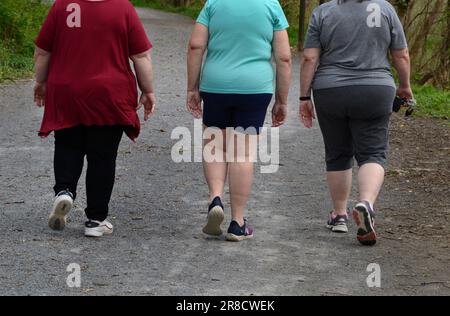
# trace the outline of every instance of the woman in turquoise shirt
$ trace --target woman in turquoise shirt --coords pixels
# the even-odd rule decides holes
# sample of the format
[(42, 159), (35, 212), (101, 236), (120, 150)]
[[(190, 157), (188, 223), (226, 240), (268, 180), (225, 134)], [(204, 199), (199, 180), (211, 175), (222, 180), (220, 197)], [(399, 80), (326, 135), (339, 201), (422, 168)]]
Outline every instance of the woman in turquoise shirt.
[[(256, 154), (252, 148), (261, 130), (270, 103), (275, 92), (275, 103), (272, 113), (273, 126), (278, 127), (284, 124), (287, 113), (287, 101), (291, 75), (291, 54), (287, 31), (288, 23), (278, 0), (208, 0), (198, 18), (189, 44), (188, 61), (188, 94), (187, 107), (190, 113), (197, 119), (203, 117), (204, 129), (214, 128), (222, 131), (222, 137), (218, 146), (214, 138), (204, 141), (205, 152), (212, 152), (224, 159), (204, 159), (204, 172), (209, 187), (211, 203), (209, 207), (207, 223), (202, 231), (207, 234), (218, 236), (222, 235), (221, 225), (224, 220), (224, 208), (222, 200), (226, 180), (229, 176), (232, 220), (225, 238), (230, 241), (239, 241), (253, 237), (253, 230), (244, 217), (244, 213), (252, 187), (253, 175), (253, 163)], [(202, 60), (207, 49), (207, 56), (202, 68)], [(273, 68), (272, 59), (276, 65), (276, 76)], [(230, 151), (230, 144), (234, 150)]]

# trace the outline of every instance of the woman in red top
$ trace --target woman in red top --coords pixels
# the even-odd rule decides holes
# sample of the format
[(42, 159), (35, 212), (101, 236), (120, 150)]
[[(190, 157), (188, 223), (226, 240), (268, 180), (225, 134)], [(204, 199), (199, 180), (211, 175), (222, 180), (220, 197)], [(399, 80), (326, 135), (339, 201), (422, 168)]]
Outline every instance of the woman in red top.
[[(54, 188), (56, 197), (49, 219), (49, 226), (55, 230), (61, 230), (65, 227), (67, 214), (73, 206), (78, 181), (82, 172), (85, 155), (89, 166), (86, 178), (87, 199), (85, 236), (98, 237), (112, 232), (113, 226), (107, 220), (109, 203), (114, 185), (116, 158), (123, 131), (135, 142), (139, 134), (140, 124), (137, 110), (143, 105), (145, 109), (145, 121), (153, 114), (155, 107), (151, 58), (149, 52), (152, 46), (133, 6), (126, 0), (57, 0), (51, 9), (36, 41), (36, 83), (33, 96), (37, 105), (46, 109), (39, 135), (45, 137), (55, 131), (55, 150), (54, 163), (56, 184)], [(130, 66), (130, 58), (133, 62), (142, 94), (139, 104), (135, 77)]]

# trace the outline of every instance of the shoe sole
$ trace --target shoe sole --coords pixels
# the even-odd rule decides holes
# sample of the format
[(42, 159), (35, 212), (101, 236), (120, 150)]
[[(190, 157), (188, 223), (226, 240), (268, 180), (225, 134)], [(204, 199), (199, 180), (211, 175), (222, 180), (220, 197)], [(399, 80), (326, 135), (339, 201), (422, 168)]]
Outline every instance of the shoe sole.
[(358, 227), (357, 239), (362, 245), (367, 246), (374, 246), (377, 242), (377, 235), (372, 223), (372, 218), (366, 206), (361, 205), (357, 205), (353, 211), (353, 216), (354, 220)]
[(217, 206), (212, 209), (211, 210), (208, 215), (207, 223), (203, 229), (203, 233), (204, 233), (211, 236), (220, 236), (224, 233), (223, 232), (220, 226), (223, 222), (225, 217), (223, 209), (219, 206)]
[(346, 226), (341, 225), (337, 226), (326, 225), (328, 226), (326, 227), (332, 231), (332, 232), (337, 233), (343, 234), (344, 233), (348, 233), (348, 227)]
[(65, 228), (66, 224), (66, 217), (72, 208), (73, 206), (73, 201), (70, 197), (66, 196), (62, 196), (57, 198), (54, 204), (53, 209), (49, 217), (48, 224), (52, 230), (61, 231)]
[(252, 239), (253, 237), (253, 235), (245, 236), (238, 236), (230, 233), (226, 235), (226, 240), (232, 242), (240, 242), (246, 240)]
[(93, 238), (97, 238), (102, 237), (105, 235), (110, 235), (113, 233), (113, 229), (111, 230), (105, 230), (101, 231), (94, 229), (89, 229), (85, 228), (85, 237)]

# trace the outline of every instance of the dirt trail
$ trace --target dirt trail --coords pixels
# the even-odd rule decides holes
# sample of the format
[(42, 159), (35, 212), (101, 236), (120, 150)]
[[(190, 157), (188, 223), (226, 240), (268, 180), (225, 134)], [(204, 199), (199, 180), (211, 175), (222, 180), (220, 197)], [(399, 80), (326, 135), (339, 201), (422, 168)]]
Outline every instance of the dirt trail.
[[(393, 164), (388, 177), (388, 189), (383, 194), (379, 208), (383, 210), (378, 219), (381, 236), (379, 245), (374, 248), (362, 248), (355, 240), (353, 223), (350, 235), (332, 235), (324, 227), (330, 205), (324, 179), (323, 148), (321, 136), (317, 126), (311, 131), (304, 130), (297, 121), (298, 60), (294, 65), (295, 72), (290, 101), (291, 106), (289, 123), (281, 130), (281, 165), (278, 174), (257, 175), (248, 214), (256, 230), (254, 241), (237, 244), (205, 239), (200, 232), (205, 219), (207, 192), (200, 163), (176, 164), (169, 158), (174, 141), (170, 139), (170, 133), (177, 126), (193, 127), (193, 121), (184, 108), (185, 84), (185, 48), (193, 21), (188, 18), (149, 10), (138, 10), (155, 47), (153, 52), (158, 95), (158, 112), (151, 122), (144, 125), (141, 138), (136, 145), (123, 140), (118, 161), (117, 183), (111, 207), (116, 231), (113, 236), (97, 240), (83, 238), (84, 190), (81, 186), (77, 208), (71, 215), (69, 225), (63, 233), (52, 232), (45, 226), (52, 199), (53, 174), (52, 169), (53, 139), (40, 140), (36, 135), (43, 111), (32, 106), (32, 82), (26, 81), (0, 86), (0, 294), (68, 295), (288, 295), (361, 294), (365, 295), (450, 294), (450, 258), (448, 233), (449, 211), (448, 177), (442, 180), (443, 191), (421, 201), (423, 193), (408, 194), (400, 166)], [(380, 264), (382, 273), (382, 289), (369, 289), (365, 281), (369, 274), (366, 269), (370, 263)], [(427, 224), (427, 220), (416, 222), (427, 208), (438, 211), (440, 228), (424, 227), (429, 233), (424, 238), (418, 225)], [(71, 263), (81, 264), (82, 288), (68, 288), (66, 267)], [(443, 155), (448, 176), (448, 141), (447, 158)], [(427, 180), (420, 184), (426, 189)], [(401, 148), (401, 142), (393, 145)]]

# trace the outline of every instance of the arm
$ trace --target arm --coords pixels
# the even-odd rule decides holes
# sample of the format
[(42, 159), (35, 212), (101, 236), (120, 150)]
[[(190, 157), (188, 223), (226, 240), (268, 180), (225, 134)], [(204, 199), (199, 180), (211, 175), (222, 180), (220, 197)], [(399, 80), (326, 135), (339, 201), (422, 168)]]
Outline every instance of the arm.
[(289, 89), (291, 81), (292, 62), (292, 58), (288, 34), (286, 30), (281, 31), (276, 31), (274, 34), (273, 48), (274, 52), (274, 57), (276, 65), (276, 90), (275, 95), (276, 99), (272, 114), (273, 126), (278, 127), (284, 124), (287, 116), (288, 99)]
[(196, 23), (188, 46), (187, 62), (188, 76), (188, 84), (187, 91), (188, 95), (187, 104), (188, 111), (196, 118), (200, 118), (202, 114), (201, 105), (201, 100), (199, 91), (200, 77), (203, 57), (207, 48), (209, 32), (207, 27), (200, 23)]
[(35, 61), (35, 81), (36, 81), (34, 89), (34, 101), (37, 106), (41, 107), (45, 106), (45, 101), (47, 86), (47, 81), (49, 65), (51, 57), (51, 53), (44, 50), (36, 46), (35, 51), (34, 57)]
[(300, 97), (306, 97), (311, 96), (312, 84), (317, 67), (319, 63), (320, 57), (320, 49), (314, 48), (305, 49), (303, 55), (301, 67), (301, 76)]
[(156, 101), (154, 93), (153, 84), (153, 72), (152, 61), (150, 51), (145, 52), (140, 54), (134, 55), (130, 57), (134, 64), (136, 74), (139, 87), (142, 92), (138, 109), (139, 110), (143, 104), (145, 111), (145, 115), (144, 120), (147, 121), (153, 114), (155, 110), (156, 106)]
[(394, 67), (398, 74), (400, 85), (398, 90), (397, 95), (402, 98), (412, 99), (414, 98), (413, 93), (411, 89), (410, 80), (411, 69), (409, 51), (406, 47), (406, 49), (400, 49), (398, 50), (392, 49), (391, 52)]
[[(310, 97), (312, 93), (312, 84), (316, 70), (320, 60), (321, 49), (317, 48), (309, 48), (304, 50), (301, 67), (300, 92), (300, 97)], [(300, 108), (300, 118), (305, 127), (310, 128), (312, 127), (312, 121), (315, 117), (314, 109), (311, 99), (306, 101), (301, 101)]]
[(202, 24), (197, 23), (194, 28), (188, 47), (188, 91), (198, 91), (199, 89), (200, 76), (203, 58), (205, 52), (207, 47), (208, 37), (208, 28)]

